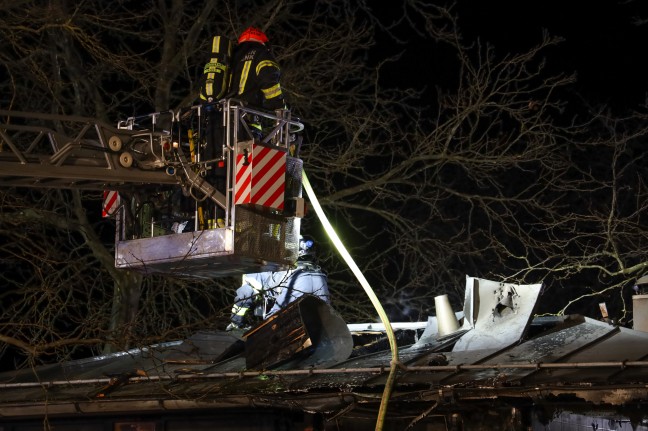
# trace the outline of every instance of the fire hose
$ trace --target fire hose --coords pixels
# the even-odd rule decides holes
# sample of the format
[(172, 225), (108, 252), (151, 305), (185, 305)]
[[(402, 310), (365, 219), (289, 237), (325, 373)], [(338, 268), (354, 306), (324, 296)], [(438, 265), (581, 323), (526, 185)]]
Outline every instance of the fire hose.
[(390, 364), (390, 370), (381, 399), (375, 430), (381, 431), (383, 427), (386, 415), (388, 403), (396, 376), (396, 372), (399, 366), (398, 347), (391, 324), (388, 317), (375, 293), (370, 285), (346, 248), (326, 216), (317, 198), (309, 181), (305, 171), (303, 173), (302, 184), (312, 206), (330, 239), (365, 291), (377, 312), (385, 328), (389, 343), (392, 357)]

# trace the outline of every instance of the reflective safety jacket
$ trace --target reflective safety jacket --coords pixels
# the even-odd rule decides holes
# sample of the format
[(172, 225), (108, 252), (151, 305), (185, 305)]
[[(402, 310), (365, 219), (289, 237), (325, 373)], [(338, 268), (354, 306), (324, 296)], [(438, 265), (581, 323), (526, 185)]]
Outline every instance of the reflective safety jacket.
[(317, 266), (309, 262), (298, 262), (296, 268), (287, 271), (267, 272), (249, 274), (243, 275), (243, 283), (236, 293), (235, 303), (232, 310), (232, 323), (238, 326), (242, 325), (246, 314), (257, 302), (262, 297), (275, 302), (267, 316), (272, 315), (303, 295), (313, 295), (330, 304), (330, 298), (326, 274)]
[(228, 90), (230, 75), (230, 64), (232, 53), (232, 43), (229, 39), (219, 36), (215, 36), (212, 41), (210, 61), (205, 64), (201, 81), (200, 90), (200, 98), (203, 103), (215, 102), (224, 97)]
[(231, 63), (232, 73), (230, 87), (230, 96), (243, 100), (251, 107), (270, 111), (285, 108), (285, 103), (280, 83), (280, 68), (271, 52), (263, 43), (248, 41), (239, 44), (234, 51), (233, 59)]

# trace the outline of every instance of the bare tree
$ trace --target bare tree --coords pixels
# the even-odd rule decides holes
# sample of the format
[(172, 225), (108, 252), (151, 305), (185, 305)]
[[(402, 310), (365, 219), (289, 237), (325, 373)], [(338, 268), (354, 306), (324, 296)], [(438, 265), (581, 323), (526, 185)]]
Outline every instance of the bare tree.
[[(96, 196), (75, 191), (69, 192), (39, 193), (18, 190), (3, 192), (2, 230), (8, 255), (5, 261), (6, 294), (10, 301), (3, 302), (3, 340), (33, 357), (74, 353), (74, 345), (86, 345), (93, 349), (117, 349), (182, 335), (201, 327), (223, 326), (229, 311), (218, 287), (220, 280), (204, 283), (160, 279), (115, 269), (110, 242), (97, 234), (96, 229), (111, 229), (87, 215), (88, 201), (100, 206)], [(10, 96), (2, 107), (16, 110), (92, 116), (112, 122), (132, 114), (168, 110), (190, 94), (200, 63), (204, 64), (210, 35), (205, 21), (213, 13), (213, 3), (196, 6), (185, 2), (157, 2), (138, 5), (63, 2), (51, 1), (45, 6), (36, 1), (3, 4), (2, 39), (8, 49), (3, 52), (1, 62), (10, 80), (3, 84), (3, 93)], [(22, 292), (29, 289), (57, 289), (68, 298), (64, 308), (55, 302), (41, 301), (37, 306)], [(28, 243), (15, 235), (26, 231), (33, 233)], [(78, 307), (83, 322), (74, 321), (73, 307)], [(40, 331), (26, 330), (24, 322), (33, 322)], [(74, 279), (69, 281), (65, 265), (68, 260)], [(42, 266), (53, 255), (59, 256), (55, 264)], [(21, 320), (16, 324), (16, 310), (20, 310)], [(10, 271), (20, 261), (19, 272)], [(57, 318), (48, 318), (50, 311)], [(34, 249), (35, 242), (43, 244)]]
[[(434, 295), (448, 293), (460, 304), (465, 274), (524, 282), (544, 282), (548, 293), (561, 297), (548, 303), (547, 312), (571, 311), (569, 299), (596, 300), (611, 293), (624, 304), (634, 279), (645, 269), (644, 195), (641, 142), (645, 133), (641, 114), (615, 119), (603, 109), (594, 110), (570, 91), (575, 78), (571, 73), (550, 73), (551, 49), (562, 41), (545, 34), (524, 53), (501, 53), (494, 47), (463, 38), (454, 11), (415, 0), (379, 7), (351, 1), (287, 1), (205, 2), (173, 0), (138, 3), (56, 0), (44, 7), (34, 0), (2, 4), (0, 65), (9, 79), (1, 83), (4, 109), (86, 115), (113, 122), (126, 116), (183, 107), (194, 103), (198, 78), (207, 59), (210, 38), (217, 34), (233, 38), (249, 24), (266, 29), (283, 70), (283, 85), (292, 111), (306, 123), (307, 140), (302, 150), (306, 170), (326, 210), (384, 303), (398, 318), (420, 318), (430, 314)], [(99, 235), (107, 223), (87, 215), (93, 197), (75, 192), (42, 193), (13, 190), (2, 192), (3, 263), (16, 271), (2, 273), (7, 285), (0, 328), (3, 341), (34, 356), (74, 354), (74, 348), (92, 348), (123, 339), (123, 346), (160, 339), (204, 326), (223, 324), (236, 281), (227, 280), (199, 283), (144, 277), (113, 269), (109, 242)], [(374, 312), (346, 268), (327, 247), (326, 236), (312, 215), (305, 217), (304, 228), (319, 239), (321, 263), (329, 273), (334, 305), (349, 320), (374, 318)], [(80, 303), (89, 310), (82, 313), (71, 310)]]
[[(448, 292), (461, 304), (465, 274), (523, 282), (544, 282), (547, 299), (543, 300), (543, 312), (581, 311), (592, 313), (598, 311), (583, 299), (611, 300), (619, 316), (628, 311), (625, 306), (635, 280), (645, 269), (645, 235), (640, 227), (644, 192), (639, 146), (647, 131), (638, 113), (616, 119), (603, 108), (592, 108), (571, 89), (577, 77), (570, 73), (552, 73), (550, 50), (564, 41), (546, 34), (539, 36), (539, 43), (524, 52), (498, 54), (495, 47), (464, 39), (452, 10), (409, 1), (400, 14), (394, 9), (391, 22), (366, 20), (397, 40), (400, 28), (423, 29), (413, 37), (417, 54), (411, 63), (405, 62), (407, 50), (401, 58), (380, 57), (370, 70), (366, 62), (346, 75), (335, 76), (334, 86), (323, 94), (333, 94), (332, 103), (318, 105), (314, 126), (305, 167), (316, 181), (324, 204), (359, 255), (366, 275), (380, 289), (381, 299), (401, 313), (422, 317), (430, 311), (432, 296)], [(336, 304), (350, 315), (369, 317), (371, 310), (358, 310), (355, 304), (363, 303), (360, 293), (342, 282), (346, 269), (336, 267), (334, 259), (327, 261), (340, 301)], [(406, 73), (425, 57), (441, 62), (455, 74), (429, 77), (428, 88), (412, 89), (400, 81), (417, 77)], [(308, 87), (309, 104), (325, 80), (304, 80), (299, 85)], [(339, 88), (363, 88), (362, 94), (339, 95)], [(381, 75), (395, 72), (397, 80), (385, 81)], [(619, 208), (619, 194), (623, 195), (623, 209)], [(380, 49), (369, 44), (369, 52)]]

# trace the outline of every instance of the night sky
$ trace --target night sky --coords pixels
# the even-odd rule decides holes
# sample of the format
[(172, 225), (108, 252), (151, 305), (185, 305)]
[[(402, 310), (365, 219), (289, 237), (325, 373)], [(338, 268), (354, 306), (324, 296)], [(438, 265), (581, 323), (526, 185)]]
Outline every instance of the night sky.
[(578, 79), (575, 89), (597, 103), (605, 103), (620, 109), (631, 107), (635, 108), (645, 100), (645, 95), (648, 90), (648, 62), (646, 58), (648, 37), (648, 24), (638, 25), (637, 20), (648, 21), (648, 2), (641, 0), (608, 0), (585, 2), (559, 0), (499, 1), (459, 0), (456, 11), (459, 16), (459, 24), (464, 34), (472, 38), (478, 37), (495, 45), (497, 54), (524, 51), (540, 41), (545, 28), (550, 35), (565, 37), (565, 43), (550, 52), (549, 63), (552, 69), (577, 73)]

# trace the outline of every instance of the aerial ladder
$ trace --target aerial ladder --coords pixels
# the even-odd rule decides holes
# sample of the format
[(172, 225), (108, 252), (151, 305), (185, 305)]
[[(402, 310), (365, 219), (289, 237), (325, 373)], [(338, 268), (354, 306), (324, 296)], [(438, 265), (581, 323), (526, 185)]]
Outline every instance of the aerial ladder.
[[(299, 240), (300, 219), (303, 215), (302, 182), (302, 164), (299, 154), (303, 124), (286, 109), (270, 113), (249, 109), (231, 98), (209, 105), (198, 105), (176, 111), (159, 112), (123, 119), (113, 126), (93, 118), (0, 110), (0, 187), (95, 190), (104, 195), (104, 213), (115, 218), (115, 267), (148, 274), (157, 273), (178, 277), (209, 278), (287, 268), (297, 260)], [(254, 139), (249, 126), (251, 119), (263, 121), (267, 132), (262, 139)]]

